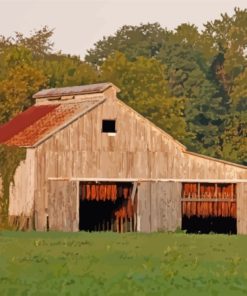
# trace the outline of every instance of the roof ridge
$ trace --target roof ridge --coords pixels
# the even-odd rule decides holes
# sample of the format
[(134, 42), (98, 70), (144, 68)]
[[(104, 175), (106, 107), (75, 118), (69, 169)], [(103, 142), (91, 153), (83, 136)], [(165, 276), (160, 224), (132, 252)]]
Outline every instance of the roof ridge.
[(109, 82), (103, 82), (101, 83), (89, 84), (85, 85), (73, 86), (61, 87), (57, 88), (43, 89), (33, 95), (33, 98), (38, 99), (49, 97), (53, 97), (68, 96), (84, 94), (102, 93), (110, 87), (115, 87), (118, 91), (119, 89), (113, 84)]

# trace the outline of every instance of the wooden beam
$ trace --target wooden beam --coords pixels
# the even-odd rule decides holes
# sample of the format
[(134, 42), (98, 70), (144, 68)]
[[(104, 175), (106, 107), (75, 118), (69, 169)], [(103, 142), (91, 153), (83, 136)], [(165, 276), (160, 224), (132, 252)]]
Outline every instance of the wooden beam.
[(219, 198), (221, 199), (213, 198), (181, 198), (181, 201), (184, 202), (236, 202), (236, 199), (230, 199), (224, 198), (226, 199)]
[(96, 182), (168, 182), (189, 183), (226, 183), (230, 184), (243, 183), (247, 183), (247, 179), (176, 179), (168, 178), (170, 179), (156, 178), (158, 179), (152, 178), (95, 178), (75, 177), (51, 177), (47, 179), (49, 180), (56, 181), (66, 180), (73, 181)]

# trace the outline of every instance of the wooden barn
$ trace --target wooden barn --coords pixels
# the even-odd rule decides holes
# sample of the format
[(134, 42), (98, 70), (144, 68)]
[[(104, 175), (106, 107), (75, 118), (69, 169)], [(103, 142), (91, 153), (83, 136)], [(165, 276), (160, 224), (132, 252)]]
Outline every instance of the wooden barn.
[(148, 232), (157, 231), (174, 231), (181, 228), (190, 231), (208, 231), (247, 234), (247, 167), (208, 157), (187, 151), (186, 147), (122, 102), (117, 99), (118, 88), (110, 83), (98, 84), (43, 90), (33, 95), (37, 103), (0, 128), (0, 143), (12, 146), (26, 147), (26, 159), (21, 162), (16, 171), (10, 187), (9, 206), (9, 221), (20, 229), (35, 229), (39, 231), (55, 230), (64, 231), (115, 231), (119, 232), (134, 231)]

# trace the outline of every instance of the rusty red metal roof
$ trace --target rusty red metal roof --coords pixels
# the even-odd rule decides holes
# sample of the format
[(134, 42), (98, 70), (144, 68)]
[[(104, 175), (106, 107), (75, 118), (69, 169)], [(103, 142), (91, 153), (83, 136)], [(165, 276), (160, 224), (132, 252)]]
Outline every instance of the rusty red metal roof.
[(58, 107), (60, 105), (51, 105), (47, 106), (33, 106), (18, 115), (10, 121), (0, 127), (0, 143), (4, 143), (20, 132), (26, 129), (27, 127), (32, 126), (32, 124)]
[(54, 132), (70, 120), (74, 119), (90, 110), (96, 106), (104, 100), (99, 99), (97, 100), (91, 100), (85, 101), (78, 103), (69, 103), (57, 105), (53, 104), (47, 105), (40, 105), (31, 107), (24, 112), (18, 115), (13, 119), (9, 122), (0, 127), (0, 143), (5, 144), (11, 146), (32, 147), (40, 141), (46, 139), (46, 137)]
[(33, 98), (37, 99), (39, 98), (56, 97), (67, 96), (85, 94), (96, 93), (100, 93), (104, 91), (108, 88), (112, 86), (114, 84), (108, 83), (97, 83), (99, 84), (95, 84), (76, 86), (69, 87), (57, 88), (45, 89), (40, 91), (33, 95)]

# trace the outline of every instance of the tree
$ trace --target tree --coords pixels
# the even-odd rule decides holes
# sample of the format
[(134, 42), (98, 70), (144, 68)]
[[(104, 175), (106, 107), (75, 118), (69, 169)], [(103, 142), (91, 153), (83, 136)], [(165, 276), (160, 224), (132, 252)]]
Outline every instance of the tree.
[(0, 82), (0, 122), (2, 123), (7, 121), (18, 113), (22, 111), (32, 104), (32, 95), (40, 89), (40, 87), (45, 86), (46, 79), (43, 73), (36, 69), (28, 65), (24, 64), (23, 65), (19, 65), (11, 69), (10, 70), (6, 78)]
[(247, 37), (247, 9), (242, 10), (238, 8), (235, 8), (233, 17), (226, 14), (222, 14), (220, 20), (216, 20), (212, 22), (209, 22), (205, 25), (205, 29), (203, 33), (203, 36), (208, 39), (211, 39), (211, 44), (216, 50), (218, 54), (215, 56), (214, 67), (215, 74), (217, 78), (222, 85), (227, 95), (230, 95), (233, 85), (234, 79), (242, 72), (243, 72), (246, 66), (246, 59)]
[(247, 112), (247, 68), (245, 68), (244, 72), (237, 76), (235, 80), (234, 79), (233, 88), (231, 94), (231, 102), (232, 110), (234, 113), (234, 109), (235, 110), (239, 112)]
[(46, 26), (45, 26), (39, 30), (34, 30), (36, 31), (32, 32), (31, 36), (29, 37), (24, 36), (22, 33), (18, 32), (15, 33), (15, 37), (13, 39), (14, 44), (24, 47), (30, 50), (34, 55), (41, 56), (41, 57), (51, 52), (52, 49), (54, 44), (51, 40), (52, 35), (54, 30), (50, 29)]
[(223, 146), (223, 158), (227, 160), (236, 162), (242, 164), (247, 165), (247, 111), (243, 112), (236, 112), (230, 115), (227, 120), (225, 130), (222, 136)]
[(164, 43), (157, 58), (163, 62), (167, 67), (168, 75), (168, 83), (170, 92), (173, 96), (187, 98), (185, 108), (185, 116), (189, 133), (185, 143), (191, 150), (214, 156), (221, 157), (220, 137), (225, 112), (222, 96), (221, 97), (216, 85), (210, 81), (209, 75), (210, 65), (201, 49), (202, 45), (200, 35), (194, 26), (186, 25), (180, 25), (174, 34), (170, 36), (168, 42)]
[(87, 63), (80, 60), (79, 57), (60, 54), (48, 54), (45, 60), (41, 60), (38, 67), (42, 68), (44, 73), (48, 79), (48, 83), (49, 87), (58, 87), (78, 85), (94, 83), (98, 81), (99, 79), (98, 71), (91, 65)]
[(230, 114), (226, 120), (225, 124), (225, 128), (224, 132), (222, 136), (223, 148), (223, 154), (224, 158), (233, 161), (245, 164), (247, 164), (247, 87), (246, 89), (247, 81), (247, 68), (243, 73), (242, 73), (235, 79), (231, 95)]
[(102, 65), (105, 60), (112, 54), (116, 51), (124, 53), (127, 59), (131, 61), (135, 60), (137, 57), (142, 56), (151, 58), (157, 55), (161, 47), (163, 42), (165, 42), (166, 36), (170, 34), (157, 23), (149, 24), (142, 24), (139, 26), (124, 26), (120, 29), (112, 36), (105, 37), (101, 40), (94, 44), (94, 48), (88, 50), (85, 60), (88, 62), (98, 66)]

